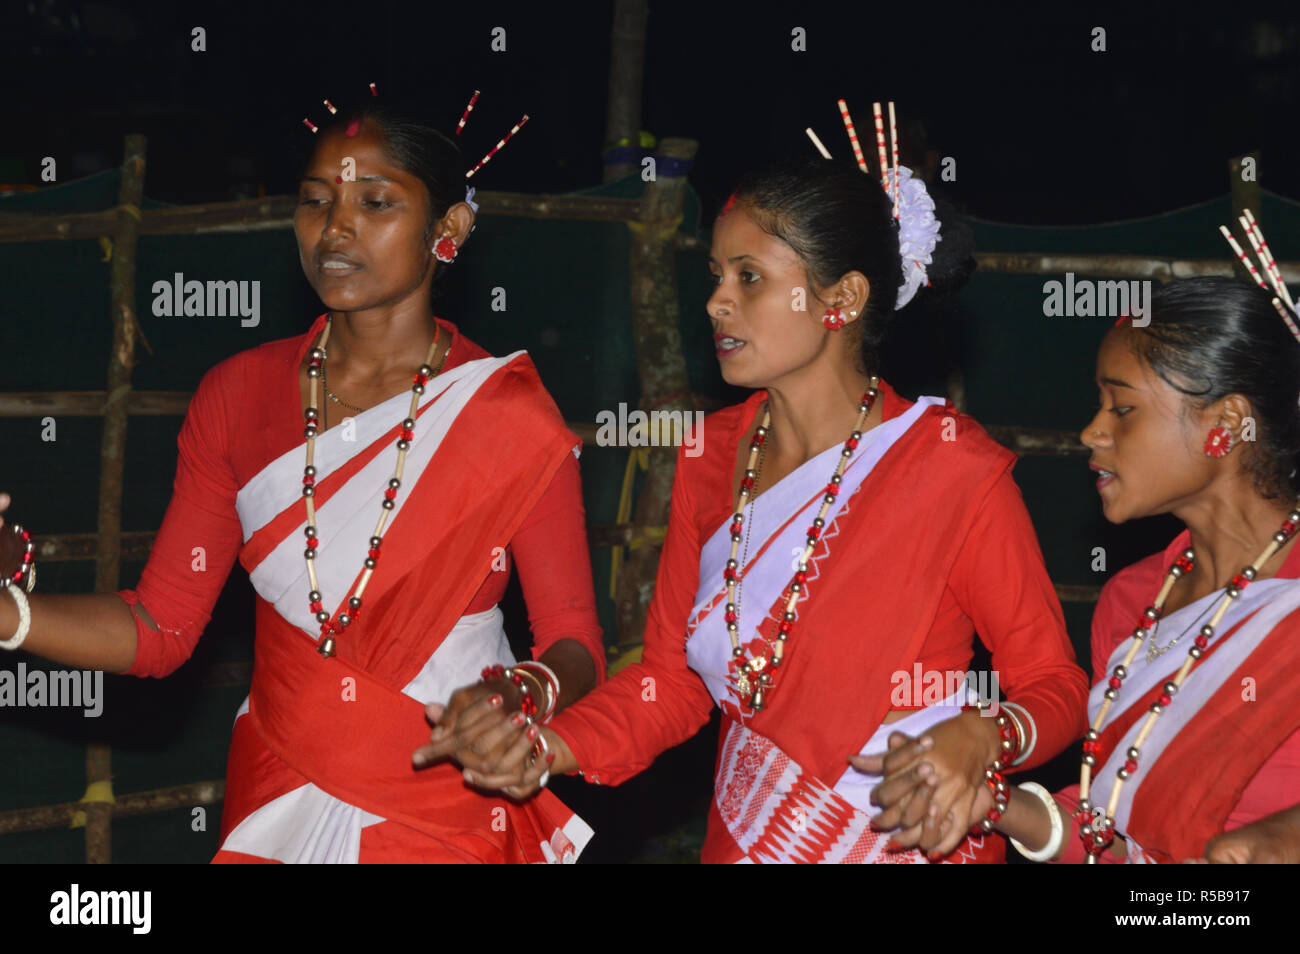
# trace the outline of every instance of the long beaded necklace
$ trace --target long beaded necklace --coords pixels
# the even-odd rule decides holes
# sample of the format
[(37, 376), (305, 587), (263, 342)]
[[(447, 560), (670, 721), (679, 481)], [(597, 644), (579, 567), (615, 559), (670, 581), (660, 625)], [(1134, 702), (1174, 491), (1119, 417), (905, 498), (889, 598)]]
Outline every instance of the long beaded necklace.
[(862, 429), (878, 395), (879, 378), (873, 375), (859, 405), (859, 415), (850, 436), (842, 448), (840, 459), (824, 491), (822, 504), (806, 535), (806, 545), (798, 560), (797, 570), (787, 588), (789, 593), (776, 636), (776, 644), (768, 651), (749, 657), (739, 641), (739, 610), (736, 593), (739, 580), (737, 553), (743, 537), (745, 503), (753, 491), (757, 475), (755, 465), (770, 427), (770, 405), (765, 405), (763, 420), (755, 432), (730, 527), (731, 545), (724, 571), (727, 599), (724, 618), (732, 646), (733, 657), (740, 661), (737, 673), (738, 691), (742, 697), (749, 696), (747, 705), (755, 712), (761, 711), (765, 703), (763, 694), (772, 686), (771, 672), (780, 665), (796, 616), (794, 611), (805, 583), (811, 557), (825, 524), (825, 516), (838, 496), (843, 474), (862, 437)]
[(321, 626), (322, 639), (317, 650), (326, 658), (334, 655), (335, 637), (356, 619), (362, 606), (362, 595), (378, 562), (385, 524), (394, 506), (414, 428), (420, 398), (428, 381), (440, 373), (447, 357), (445, 353), (435, 369), (431, 364), (439, 343), (440, 328), (435, 317), (435, 335), (424, 362), (414, 374), (409, 414), (402, 422), (396, 446), (398, 451), (395, 470), (381, 501), (381, 514), (371, 537), (363, 571), (346, 603), (346, 608), (334, 617), (325, 609), (316, 574), (315, 561), (319, 545), (314, 498), (316, 471), (314, 464), (314, 449), (320, 415), (317, 405), (317, 381), (322, 374), (332, 317), (328, 317), (319, 342), (311, 351), (308, 372), (310, 387), (309, 405), (305, 411), (306, 462), (302, 490), (307, 512), (305, 561), (311, 589), (308, 596), (310, 609)]
[(1115, 838), (1115, 816), (1124, 782), (1137, 771), (1140, 750), (1164, 708), (1169, 706), (1194, 664), (1203, 654), (1228, 608), (1257, 575), (1259, 570), (1295, 533), (1300, 524), (1300, 502), (1299, 498), (1294, 508), (1259, 557), (1231, 579), (1213, 615), (1195, 638), (1182, 665), (1171, 681), (1165, 683), (1126, 755), (1126, 761), (1118, 770), (1104, 815), (1093, 823), (1090, 793), (1091, 775), (1100, 747), (1099, 736), (1107, 714), (1151, 625), (1161, 617), (1166, 600), (1175, 582), (1195, 566), (1193, 550), (1189, 547), (1174, 560), (1153, 604), (1142, 613), (1132, 635), (1132, 642), (1123, 662), (1114, 667), (1097, 716), (1084, 738), (1078, 808), (1075, 816), (1087, 856), (1086, 863), (1094, 864)]

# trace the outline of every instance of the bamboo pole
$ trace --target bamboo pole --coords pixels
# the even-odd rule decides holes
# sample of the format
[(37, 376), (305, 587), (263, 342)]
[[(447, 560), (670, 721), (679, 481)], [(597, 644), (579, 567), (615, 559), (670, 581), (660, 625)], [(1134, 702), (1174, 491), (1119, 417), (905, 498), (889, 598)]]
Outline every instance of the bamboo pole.
[[(112, 805), (104, 805), (113, 818), (157, 813), (183, 807), (207, 806), (217, 803), (224, 797), (224, 780), (191, 783), (175, 787), (118, 796)], [(19, 809), (0, 812), (0, 834), (68, 827), (75, 823), (83, 812), (88, 814), (86, 802), (68, 802), (60, 804)]]
[[(670, 240), (679, 227), (687, 181), (684, 175), (664, 172), (677, 163), (689, 163), (699, 146), (694, 140), (669, 138), (660, 143), (657, 177), (646, 184), (641, 222), (630, 223), (629, 286), (632, 307), (641, 407), (647, 410), (680, 410), (687, 414), (694, 411), (679, 328), (680, 312), (677, 290), (675, 250)], [(617, 638), (620, 645), (634, 644), (641, 639), (655, 579), (661, 545), (654, 537), (635, 537), (616, 587)], [(650, 455), (649, 467), (636, 502), (634, 523), (643, 529), (665, 526), (676, 458), (670, 454)]]
[[(125, 153), (112, 240), (110, 291), (114, 335), (107, 376), (107, 387), (101, 443), (101, 461), (98, 507), (98, 548), (96, 556), (95, 592), (113, 592), (119, 585), (121, 557), (121, 514), (127, 421), (127, 404), (138, 326), (135, 313), (135, 266), (146, 163), (146, 141), (144, 135), (132, 134), (125, 137)], [(108, 864), (111, 857), (111, 803), (97, 800), (86, 804), (86, 855), (88, 864)], [(106, 743), (90, 742), (86, 755), (87, 792), (107, 788), (111, 793), (111, 753)]]
[[(107, 391), (43, 391), (39, 392), (14, 392), (0, 393), (0, 418), (25, 418), (49, 415), (66, 416), (101, 416), (105, 412)], [(130, 391), (125, 398), (128, 416), (184, 416), (192, 396), (190, 391)]]
[[(637, 144), (640, 136), (646, 26), (648, 15), (647, 0), (614, 0), (611, 34), (605, 145), (606, 150)], [(604, 164), (603, 182), (614, 181), (636, 173), (640, 168), (639, 162), (635, 160)]]
[[(296, 196), (275, 196), (249, 200), (193, 205), (141, 211), (140, 235), (234, 233), (292, 228), (297, 202)], [(616, 222), (636, 219), (640, 208), (640, 200), (599, 196), (537, 194), (486, 191), (475, 193), (481, 215), (496, 215), (512, 217)], [(91, 213), (0, 213), (0, 242), (94, 239), (113, 231), (118, 213), (116, 209)]]

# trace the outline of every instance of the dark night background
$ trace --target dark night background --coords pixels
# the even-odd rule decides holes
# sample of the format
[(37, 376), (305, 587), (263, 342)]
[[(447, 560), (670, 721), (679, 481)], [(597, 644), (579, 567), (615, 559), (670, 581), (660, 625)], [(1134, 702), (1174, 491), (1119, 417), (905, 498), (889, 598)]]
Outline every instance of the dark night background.
[[(944, 188), (964, 210), (983, 219), (1036, 224), (1078, 224), (1145, 216), (1224, 193), (1228, 156), (1259, 149), (1261, 183), (1282, 195), (1300, 196), (1295, 107), (1300, 20), (1259, 5), (1128, 8), (998, 9), (986, 5), (964, 12), (917, 4), (722, 4), (653, 2), (648, 27), (642, 128), (656, 135), (696, 137), (702, 144), (691, 179), (710, 215), (738, 174), (761, 157), (810, 151), (802, 130), (811, 123), (834, 153), (847, 151), (834, 100), (843, 95), (864, 125), (872, 98), (898, 101), (905, 163), (919, 165), (926, 149), (957, 158), (957, 180)], [(176, 203), (293, 192), (305, 115), (321, 117), (325, 96), (339, 105), (367, 95), (372, 80), (383, 94), (414, 100), (450, 131), (473, 88), (484, 90), (466, 134), (466, 152), (483, 153), (526, 111), (531, 123), (480, 179), (482, 188), (535, 192), (571, 190), (600, 181), (612, 12), (607, 4), (412, 4), (368, 2), (174, 4), (63, 0), (30, 0), (12, 4), (0, 44), (6, 104), (0, 182), (37, 184), (41, 156), (59, 156), (60, 182), (121, 163), (121, 135), (140, 131), (149, 137), (148, 195)], [(797, 25), (807, 29), (807, 52), (791, 52), (790, 31)], [(495, 25), (507, 30), (507, 53), (488, 48)], [(207, 52), (191, 52), (190, 30), (207, 29)], [(1106, 28), (1106, 53), (1091, 52), (1091, 30)]]

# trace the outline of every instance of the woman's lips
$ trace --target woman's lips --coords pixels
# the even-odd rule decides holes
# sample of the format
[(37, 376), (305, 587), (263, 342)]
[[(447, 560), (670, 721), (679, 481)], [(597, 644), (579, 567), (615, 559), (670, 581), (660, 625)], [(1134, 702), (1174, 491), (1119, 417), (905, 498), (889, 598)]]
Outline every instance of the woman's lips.
[(318, 274), (327, 277), (340, 277), (353, 274), (364, 268), (359, 263), (339, 253), (329, 253), (319, 257), (317, 267)]
[(1089, 465), (1090, 469), (1097, 473), (1096, 487), (1099, 490), (1113, 482), (1118, 477), (1116, 473), (1107, 470), (1095, 464), (1091, 463)]
[(716, 352), (719, 358), (729, 357), (735, 354), (745, 346), (746, 342), (742, 340), (723, 335), (715, 335), (715, 342)]

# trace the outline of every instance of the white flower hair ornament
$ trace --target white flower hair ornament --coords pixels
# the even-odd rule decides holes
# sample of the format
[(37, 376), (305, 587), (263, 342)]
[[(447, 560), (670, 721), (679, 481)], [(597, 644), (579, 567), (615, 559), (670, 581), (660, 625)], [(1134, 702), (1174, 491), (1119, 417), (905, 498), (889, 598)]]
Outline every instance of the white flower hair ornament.
[[(895, 310), (903, 308), (923, 285), (929, 285), (928, 266), (932, 264), (934, 247), (941, 240), (939, 220), (934, 216), (935, 205), (922, 180), (898, 162), (898, 143), (894, 102), (888, 102), (891, 163), (887, 158), (881, 103), (874, 102), (873, 111), (882, 190), (892, 199), (894, 218), (898, 226), (898, 235), (903, 271), (903, 282), (896, 297)], [(837, 103), (859, 168), (865, 173), (870, 173), (845, 101), (841, 98)], [(831, 155), (810, 126), (805, 131), (823, 157), (831, 160)]]

